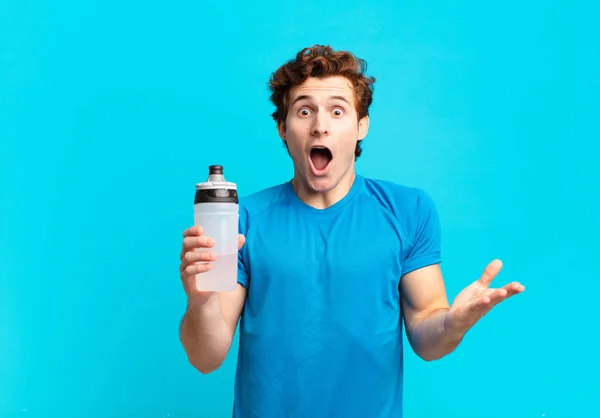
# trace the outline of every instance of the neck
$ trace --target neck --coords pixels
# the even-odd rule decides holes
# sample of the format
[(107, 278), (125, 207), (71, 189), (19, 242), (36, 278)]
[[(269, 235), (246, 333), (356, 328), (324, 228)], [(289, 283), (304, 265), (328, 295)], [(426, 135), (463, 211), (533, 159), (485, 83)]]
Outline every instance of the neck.
[(332, 206), (344, 198), (349, 192), (353, 184), (356, 177), (354, 170), (349, 170), (347, 174), (332, 189), (324, 191), (316, 191), (312, 189), (302, 177), (297, 174), (293, 177), (292, 184), (294, 189), (299, 198), (305, 203), (317, 209), (325, 209)]

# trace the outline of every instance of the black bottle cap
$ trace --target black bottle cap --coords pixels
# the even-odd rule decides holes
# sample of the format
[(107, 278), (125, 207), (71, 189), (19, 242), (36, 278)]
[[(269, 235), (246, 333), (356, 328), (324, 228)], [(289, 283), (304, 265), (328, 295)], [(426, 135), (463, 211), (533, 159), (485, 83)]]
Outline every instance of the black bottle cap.
[(235, 183), (226, 182), (223, 173), (223, 166), (219, 165), (211, 165), (209, 168), (209, 175), (206, 182), (197, 184), (194, 204), (203, 203), (238, 203), (238, 198), (237, 187)]

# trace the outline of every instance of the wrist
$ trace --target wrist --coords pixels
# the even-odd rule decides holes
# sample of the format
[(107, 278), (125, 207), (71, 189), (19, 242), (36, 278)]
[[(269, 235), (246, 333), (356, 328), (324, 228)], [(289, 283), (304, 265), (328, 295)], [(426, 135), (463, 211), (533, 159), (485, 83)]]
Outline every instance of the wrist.
[(188, 297), (187, 304), (186, 314), (194, 319), (198, 319), (212, 316), (220, 311), (217, 293), (215, 292), (207, 298), (198, 299), (192, 297)]
[(444, 315), (443, 320), (443, 324), (444, 334), (447, 340), (453, 343), (459, 343), (464, 337), (468, 329), (461, 325), (456, 323), (455, 316), (453, 316), (451, 311), (447, 311)]

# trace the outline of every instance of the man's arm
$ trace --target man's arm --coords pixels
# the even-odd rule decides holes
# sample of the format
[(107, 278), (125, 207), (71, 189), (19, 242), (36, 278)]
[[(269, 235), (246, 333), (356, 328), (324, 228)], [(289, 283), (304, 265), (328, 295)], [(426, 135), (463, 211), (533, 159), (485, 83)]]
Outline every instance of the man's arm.
[(468, 331), (486, 314), (496, 305), (514, 295), (524, 291), (524, 286), (517, 282), (510, 283), (500, 288), (489, 288), (490, 284), (502, 268), (501, 260), (493, 260), (485, 269), (480, 278), (461, 291), (449, 307), (441, 270), (439, 264), (435, 264), (415, 270), (403, 276), (400, 283), (401, 301), (408, 339), (416, 354), (422, 358), (429, 361), (441, 358), (452, 352), (458, 345)]
[(449, 305), (439, 263), (410, 272), (402, 277), (400, 285), (401, 304), (406, 328), (407, 338), (416, 354), (425, 360), (429, 361), (441, 358), (454, 350), (462, 338), (461, 334), (451, 334), (444, 328), (444, 319), (449, 309)]
[[(180, 276), (188, 301), (186, 311), (180, 324), (180, 339), (190, 363), (202, 373), (209, 373), (217, 369), (223, 362), (231, 346), (235, 330), (241, 314), (246, 298), (247, 292), (246, 288), (238, 283), (233, 291), (214, 292), (201, 291), (197, 289), (196, 278), (198, 274), (203, 274), (211, 268), (210, 262), (214, 260), (217, 255), (209, 251), (196, 251), (197, 247), (208, 249), (214, 247), (214, 239), (203, 235), (203, 229), (198, 225), (185, 230), (180, 257)], [(245, 235), (238, 234), (238, 252), (245, 243)]]
[(180, 325), (180, 338), (190, 363), (203, 374), (209, 373), (217, 369), (225, 359), (231, 346), (236, 328), (245, 302), (247, 291), (244, 287), (238, 284), (235, 290), (227, 292), (218, 292), (213, 294), (207, 302), (194, 306), (189, 303)]

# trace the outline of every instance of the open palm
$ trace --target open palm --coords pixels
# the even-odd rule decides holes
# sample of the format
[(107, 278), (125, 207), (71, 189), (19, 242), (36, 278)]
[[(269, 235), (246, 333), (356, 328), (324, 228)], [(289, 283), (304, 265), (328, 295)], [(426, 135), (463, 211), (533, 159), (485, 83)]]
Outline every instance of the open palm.
[(514, 295), (524, 291), (524, 286), (517, 282), (513, 282), (499, 288), (491, 288), (490, 284), (502, 268), (502, 262), (499, 260), (493, 260), (485, 269), (481, 277), (461, 291), (454, 300), (446, 318), (446, 326), (449, 330), (461, 333), (466, 332), (496, 305)]

